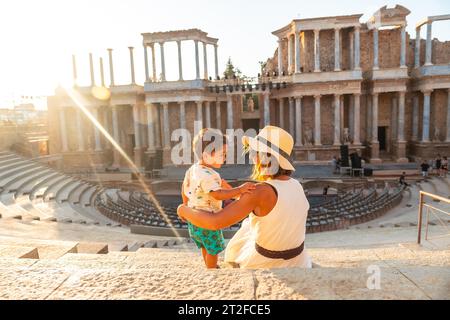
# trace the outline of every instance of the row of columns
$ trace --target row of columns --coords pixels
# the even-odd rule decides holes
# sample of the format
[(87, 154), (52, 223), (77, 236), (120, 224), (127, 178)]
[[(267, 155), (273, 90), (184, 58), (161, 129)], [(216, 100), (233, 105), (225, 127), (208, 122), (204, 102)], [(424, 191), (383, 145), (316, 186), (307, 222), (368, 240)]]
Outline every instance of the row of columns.
[[(377, 71), (380, 67), (379, 60), (379, 32), (378, 28), (374, 28), (373, 31), (373, 69)], [(407, 26), (403, 25), (399, 28), (401, 28), (401, 34), (400, 55), (400, 67), (402, 68), (406, 68), (406, 27)]]
[[(66, 120), (65, 107), (59, 109), (59, 117), (61, 138), (62, 148), (62, 152), (68, 152), (69, 150), (68, 143), (67, 124)], [(76, 108), (76, 126), (78, 147), (78, 151), (82, 152), (86, 151), (84, 137), (85, 132), (83, 126), (82, 115), (82, 111)], [(102, 151), (101, 137), (99, 128), (93, 124), (94, 131), (95, 151)], [(92, 115), (100, 124), (99, 117), (98, 108), (92, 108)]]
[[(301, 69), (302, 65), (301, 60), (301, 51), (300, 32), (296, 32), (296, 33), (289, 35), (287, 39), (288, 47), (288, 73), (294, 72), (297, 73), (301, 73)], [(350, 51), (355, 55), (352, 57), (355, 71), (360, 69), (360, 27), (356, 26), (354, 29), (354, 40), (351, 41), (352, 46), (354, 42), (354, 49)], [(341, 28), (335, 28), (335, 64), (334, 71), (341, 71)], [(314, 72), (320, 72), (320, 30), (318, 29), (314, 30)], [(282, 57), (282, 39), (278, 39), (278, 67), (279, 75), (281, 76), (283, 72)]]
[[(302, 95), (294, 98), (289, 98), (289, 131), (293, 137), (295, 135), (295, 144), (298, 148), (303, 145), (302, 140)], [(342, 95), (336, 94), (334, 97), (334, 117), (333, 145), (341, 145), (341, 136), (343, 126), (342, 111), (343, 106), (342, 101)], [(314, 95), (314, 128), (313, 135), (314, 145), (318, 146), (322, 146), (321, 129), (321, 95)], [(353, 94), (353, 118), (352, 125), (354, 129), (353, 136), (353, 144), (360, 145), (360, 94)], [(284, 118), (285, 109), (284, 108), (284, 98), (280, 98), (278, 101), (280, 118), (279, 119), (279, 127), (285, 127)], [(266, 115), (269, 115), (269, 109), (268, 102), (266, 105), (266, 98), (264, 105), (265, 125), (270, 124), (270, 118), (266, 120)]]
[[(145, 70), (146, 82), (157, 81), (156, 70), (155, 47), (155, 43), (151, 43), (149, 44), (144, 44), (144, 54)], [(201, 79), (200, 72), (199, 44), (200, 41), (203, 46), (203, 71), (204, 69), (203, 79), (207, 80), (209, 76), (208, 66), (207, 43), (198, 40), (194, 40), (195, 50), (196, 79)], [(166, 74), (165, 59), (164, 46), (165, 42), (159, 42), (160, 51), (160, 55), (161, 81), (166, 81)], [(179, 81), (184, 80), (183, 75), (182, 47), (181, 40), (177, 40), (178, 64)], [(218, 45), (214, 44), (215, 77), (219, 77), (218, 60)], [(152, 48), (151, 49), (152, 55), (152, 80), (150, 77), (150, 73), (148, 63), (148, 47)]]
[[(431, 21), (427, 23), (426, 49), (425, 52), (425, 66), (433, 65), (432, 64), (432, 23)], [(420, 26), (416, 28), (415, 53), (415, 66), (416, 68), (420, 67), (420, 54), (421, 38), (420, 36), (421, 26)]]

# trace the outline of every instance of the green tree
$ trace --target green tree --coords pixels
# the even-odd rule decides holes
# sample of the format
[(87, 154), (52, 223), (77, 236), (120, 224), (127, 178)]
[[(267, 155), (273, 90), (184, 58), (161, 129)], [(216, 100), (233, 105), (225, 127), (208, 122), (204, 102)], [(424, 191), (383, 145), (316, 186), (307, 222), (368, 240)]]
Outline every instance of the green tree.
[(248, 78), (244, 75), (242, 73), (239, 68), (235, 67), (232, 62), (231, 57), (229, 57), (228, 61), (227, 61), (224, 73), (223, 73), (225, 77), (229, 78), (229, 79), (234, 77), (244, 80)]

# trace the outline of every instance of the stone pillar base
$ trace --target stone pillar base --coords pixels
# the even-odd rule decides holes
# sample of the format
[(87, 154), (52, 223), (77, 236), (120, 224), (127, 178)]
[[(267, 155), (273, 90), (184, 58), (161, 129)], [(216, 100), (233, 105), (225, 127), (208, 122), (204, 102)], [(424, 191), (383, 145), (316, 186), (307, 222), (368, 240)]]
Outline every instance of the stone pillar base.
[(134, 163), (136, 167), (137, 167), (139, 171), (142, 171), (143, 165), (143, 149), (141, 148), (134, 148)]
[(171, 149), (169, 148), (164, 148), (163, 151), (163, 166), (169, 166), (173, 165), (171, 157)]
[(414, 159), (416, 161), (427, 160), (435, 158), (437, 154), (445, 155), (449, 153), (450, 149), (450, 143), (446, 142), (414, 142), (410, 144), (410, 154)]
[(407, 163), (409, 162), (407, 158), (406, 157), (406, 142), (404, 141), (400, 142), (397, 142), (396, 147), (396, 162), (399, 163)]
[(382, 163), (382, 161), (379, 157), (379, 143), (377, 142), (371, 142), (370, 147), (370, 163), (377, 164)]

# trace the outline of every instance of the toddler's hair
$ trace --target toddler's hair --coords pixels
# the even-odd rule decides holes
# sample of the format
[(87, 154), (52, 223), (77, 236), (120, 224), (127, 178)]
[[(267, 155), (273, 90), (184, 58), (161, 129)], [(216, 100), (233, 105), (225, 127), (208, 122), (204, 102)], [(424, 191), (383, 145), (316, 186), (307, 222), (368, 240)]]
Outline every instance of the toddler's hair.
[[(227, 140), (226, 136), (222, 134), (221, 130), (210, 128), (202, 128), (199, 132), (193, 139), (193, 149), (195, 156), (201, 160), (203, 152), (207, 149), (207, 151), (215, 151), (220, 149), (227, 144)], [(214, 147), (207, 148), (210, 144), (214, 144)]]

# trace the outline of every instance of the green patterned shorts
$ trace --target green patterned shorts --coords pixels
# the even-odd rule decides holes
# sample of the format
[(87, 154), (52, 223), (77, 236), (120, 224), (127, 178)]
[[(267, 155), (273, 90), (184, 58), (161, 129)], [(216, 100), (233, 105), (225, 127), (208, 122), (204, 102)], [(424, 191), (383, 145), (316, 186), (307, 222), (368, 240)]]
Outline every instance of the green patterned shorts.
[(189, 233), (192, 239), (196, 244), (199, 249), (204, 247), (209, 255), (217, 255), (225, 249), (225, 243), (222, 230), (218, 230), (216, 231), (204, 229), (196, 226), (188, 222), (188, 227)]

